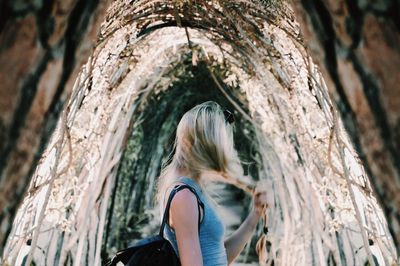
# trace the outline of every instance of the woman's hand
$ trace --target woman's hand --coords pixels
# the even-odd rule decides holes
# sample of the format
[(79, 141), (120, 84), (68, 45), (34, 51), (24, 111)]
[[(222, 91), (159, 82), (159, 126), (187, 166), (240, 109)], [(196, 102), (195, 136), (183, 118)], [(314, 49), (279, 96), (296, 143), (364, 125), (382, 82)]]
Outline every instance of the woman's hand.
[(225, 243), (225, 247), (227, 252), (228, 264), (234, 261), (234, 260), (240, 253), (243, 249), (246, 244), (251, 238), (261, 217), (264, 212), (264, 209), (268, 207), (267, 196), (267, 192), (256, 192), (253, 197), (253, 208), (252, 210), (246, 219), (241, 225), (231, 236), (226, 239)]
[(261, 192), (256, 192), (253, 197), (253, 207), (252, 212), (259, 218), (261, 217), (265, 209), (269, 207), (268, 202), (267, 192), (263, 191), (264, 192), (260, 191)]

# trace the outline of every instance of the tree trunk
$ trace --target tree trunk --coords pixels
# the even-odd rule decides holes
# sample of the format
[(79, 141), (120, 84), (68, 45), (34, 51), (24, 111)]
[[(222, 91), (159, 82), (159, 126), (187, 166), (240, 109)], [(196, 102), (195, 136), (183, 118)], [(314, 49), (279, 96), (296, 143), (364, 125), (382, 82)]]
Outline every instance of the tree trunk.
[(0, 8), (1, 17), (0, 22), (0, 163), (0, 252), (1, 255), (17, 209), (24, 196), (34, 170), (51, 135), (78, 73), (81, 63), (86, 60), (91, 48), (91, 43), (96, 37), (97, 31), (109, 1), (90, 0), (58, 1), (0, 1)]
[(322, 68), (325, 80), (342, 118), (346, 129), (362, 161), (370, 179), (376, 195), (383, 209), (399, 254), (400, 251), (400, 85), (400, 2), (395, 0), (379, 1), (341, 1), (303, 0), (294, 4), (298, 19), (304, 35), (314, 59), (318, 61)]

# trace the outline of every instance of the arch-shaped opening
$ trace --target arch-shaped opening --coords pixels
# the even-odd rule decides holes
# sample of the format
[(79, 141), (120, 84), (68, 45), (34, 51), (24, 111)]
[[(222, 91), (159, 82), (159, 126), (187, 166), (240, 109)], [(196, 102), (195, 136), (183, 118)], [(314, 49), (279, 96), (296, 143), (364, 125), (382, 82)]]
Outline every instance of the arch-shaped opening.
[[(110, 206), (104, 244), (105, 253), (128, 246), (133, 241), (158, 230), (159, 222), (149, 210), (154, 211), (154, 199), (155, 187), (162, 163), (166, 161), (171, 152), (177, 124), (181, 116), (188, 110), (197, 104), (210, 100), (214, 100), (229, 111), (236, 109), (220, 90), (210, 74), (210, 70), (222, 81), (225, 77), (226, 70), (221, 69), (211, 70), (203, 60), (192, 66), (192, 52), (183, 56), (184, 58), (161, 78), (168, 78), (171, 82), (165, 90), (161, 91), (154, 90), (148, 95), (146, 100), (142, 99), (140, 110), (132, 119), (133, 123), (127, 132), (126, 145), (116, 177), (116, 181)], [(239, 113), (235, 112), (235, 142), (242, 161), (246, 162), (245, 173), (258, 181), (258, 170), (255, 166), (255, 158), (259, 158), (258, 145), (253, 141), (256, 137), (252, 125), (241, 117)], [(233, 230), (243, 218), (243, 214), (249, 206), (249, 197), (241, 190), (230, 187), (231, 193), (219, 195), (217, 202), (226, 208), (223, 217), (231, 217), (226, 221), (229, 231)], [(221, 188), (216, 188), (220, 192), (226, 190), (226, 184)], [(236, 205), (234, 210), (227, 210), (231, 205)], [(253, 250), (253, 260), (255, 255)]]

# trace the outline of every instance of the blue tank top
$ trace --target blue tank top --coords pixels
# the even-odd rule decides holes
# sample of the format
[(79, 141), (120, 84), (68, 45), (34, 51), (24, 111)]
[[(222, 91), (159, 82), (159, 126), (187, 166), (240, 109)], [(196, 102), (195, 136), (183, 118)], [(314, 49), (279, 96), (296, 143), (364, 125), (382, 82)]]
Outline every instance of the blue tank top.
[[(214, 207), (202, 192), (202, 190), (198, 183), (189, 177), (179, 177), (178, 182), (184, 183), (194, 188), (204, 205), (203, 217), (200, 224), (200, 233), (199, 237), (204, 266), (227, 266), (227, 256), (224, 244), (224, 239), (225, 227)], [(166, 239), (170, 241), (176, 253), (179, 257), (178, 247), (174, 230), (167, 223), (164, 229), (164, 235)]]

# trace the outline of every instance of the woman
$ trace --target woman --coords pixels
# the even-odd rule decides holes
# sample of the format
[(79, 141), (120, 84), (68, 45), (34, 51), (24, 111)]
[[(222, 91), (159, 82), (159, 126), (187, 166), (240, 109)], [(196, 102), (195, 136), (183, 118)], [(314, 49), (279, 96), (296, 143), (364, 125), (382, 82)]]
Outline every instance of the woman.
[[(209, 101), (196, 106), (184, 114), (178, 125), (174, 145), (175, 153), (169, 163), (162, 170), (159, 181), (157, 197), (162, 212), (165, 208), (166, 200), (172, 188), (177, 184), (186, 184), (194, 188), (200, 199), (204, 204), (204, 209), (198, 207), (197, 197), (189, 189), (183, 189), (176, 194), (171, 203), (169, 219), (163, 233), (171, 243), (178, 255), (183, 266), (195, 266), (228, 265), (238, 256), (252, 235), (267, 203), (266, 193), (259, 193), (253, 197), (253, 209), (243, 223), (231, 236), (224, 240), (224, 225), (217, 213), (212, 200), (207, 193), (205, 187), (205, 181), (215, 179), (223, 179), (227, 182), (234, 183), (233, 177), (242, 175), (243, 171), (236, 151), (234, 147), (232, 126), (230, 125), (232, 114), (224, 112), (216, 102)], [(200, 228), (197, 226), (200, 214)]]

